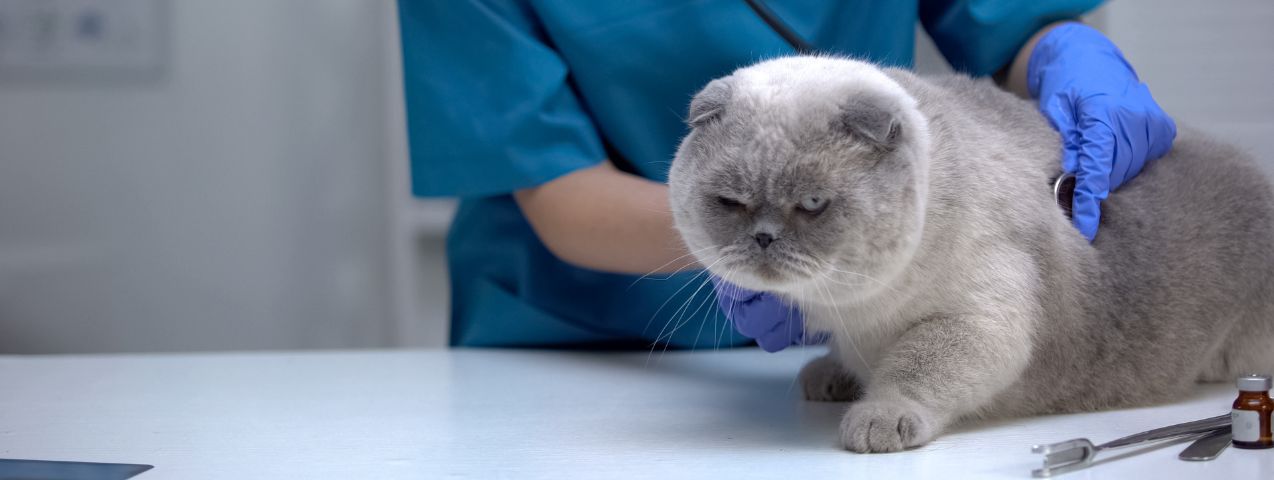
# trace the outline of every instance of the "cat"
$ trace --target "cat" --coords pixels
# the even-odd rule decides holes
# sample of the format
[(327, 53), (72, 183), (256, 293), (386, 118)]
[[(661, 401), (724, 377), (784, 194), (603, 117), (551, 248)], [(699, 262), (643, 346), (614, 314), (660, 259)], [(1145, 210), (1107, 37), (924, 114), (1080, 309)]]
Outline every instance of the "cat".
[(800, 55), (764, 61), (710, 82), (690, 103), (689, 131), (679, 146), (669, 172), (669, 194), (676, 227), (688, 247), (712, 274), (749, 289), (770, 292), (800, 307), (808, 330), (830, 332), (829, 354), (806, 365), (798, 375), (807, 400), (852, 401), (840, 425), (841, 444), (854, 452), (889, 452), (923, 445), (962, 419), (1110, 409), (1171, 401), (1200, 381), (1231, 381), (1242, 372), (1274, 372), (1274, 198), (1269, 181), (1248, 156), (1183, 125), (1172, 149), (1103, 202), (1101, 225), (1091, 245), (1073, 226), (1054, 198), (1050, 183), (1060, 172), (1061, 140), (1031, 102), (964, 75), (926, 77), (845, 58)]

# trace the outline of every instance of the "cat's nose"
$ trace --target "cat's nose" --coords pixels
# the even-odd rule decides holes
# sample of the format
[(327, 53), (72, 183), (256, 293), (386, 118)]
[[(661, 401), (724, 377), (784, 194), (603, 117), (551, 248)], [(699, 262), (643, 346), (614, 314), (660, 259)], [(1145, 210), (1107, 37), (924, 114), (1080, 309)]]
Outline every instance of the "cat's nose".
[(773, 241), (774, 239), (772, 235), (764, 232), (754, 234), (754, 238), (758, 245), (763, 249), (767, 248)]

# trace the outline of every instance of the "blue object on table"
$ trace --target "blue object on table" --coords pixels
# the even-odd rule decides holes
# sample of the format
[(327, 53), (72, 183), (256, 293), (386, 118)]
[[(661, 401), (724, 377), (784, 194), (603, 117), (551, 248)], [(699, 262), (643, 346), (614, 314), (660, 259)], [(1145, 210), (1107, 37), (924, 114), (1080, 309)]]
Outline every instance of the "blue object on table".
[(1160, 158), (1168, 152), (1176, 135), (1176, 123), (1161, 109), (1117, 47), (1098, 31), (1081, 24), (1064, 24), (1053, 29), (1039, 40), (1028, 61), (1027, 80), (1030, 94), (1039, 99), (1039, 108), (1061, 135), (1063, 147), (1063, 170), (1076, 176), (1071, 221), (1090, 242), (1095, 238), (1100, 220), (1100, 204), (1109, 194), (1139, 173), (1147, 162)]
[[(554, 346), (588, 344), (649, 345), (685, 302), (692, 308), (713, 301), (707, 281), (692, 274), (673, 275), (665, 280), (646, 280), (576, 268), (557, 259), (539, 241), (511, 196), (512, 191), (533, 187), (612, 158), (624, 158), (636, 175), (665, 182), (670, 159), (686, 129), (683, 117), (692, 95), (710, 80), (757, 61), (793, 53), (791, 47), (743, 1), (639, 2), (617, 0), (451, 1), (400, 0), (399, 4), (413, 192), (419, 196), (454, 196), (463, 198), (447, 243), (452, 292), (451, 344), (471, 346)], [(818, 51), (850, 56), (886, 65), (912, 65), (916, 23), (920, 22), (955, 68), (981, 76), (1003, 67), (1027, 39), (1047, 23), (1078, 16), (1101, 2), (1097, 0), (1046, 0), (1027, 2), (984, 0), (814, 0), (803, 2), (766, 2), (772, 11)], [(720, 312), (707, 308), (663, 340), (676, 348), (744, 344), (750, 340), (736, 335), (718, 337), (704, 332), (732, 330)]]
[(0, 459), (0, 480), (125, 480), (153, 468), (152, 465), (39, 460), (23, 459)]

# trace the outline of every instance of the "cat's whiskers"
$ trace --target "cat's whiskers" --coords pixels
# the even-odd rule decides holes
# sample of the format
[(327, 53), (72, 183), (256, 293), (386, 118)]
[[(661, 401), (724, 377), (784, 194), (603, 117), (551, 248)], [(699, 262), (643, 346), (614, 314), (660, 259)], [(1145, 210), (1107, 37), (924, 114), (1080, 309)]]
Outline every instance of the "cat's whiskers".
[[(726, 321), (721, 326), (718, 336), (716, 345), (718, 350), (721, 342), (724, 336), (729, 333), (729, 329), (733, 327), (733, 320), (726, 315)], [(722, 280), (728, 283), (735, 283), (735, 276), (738, 272), (738, 268), (734, 268), (726, 271), (722, 277)], [(738, 301), (730, 297), (730, 309), (732, 310), (737, 306)]]
[(654, 274), (659, 273), (664, 268), (686, 257), (694, 255), (707, 250), (720, 247), (716, 245), (710, 245), (684, 254), (658, 267), (634, 280), (629, 286), (629, 290), (639, 282), (647, 279), (663, 281), (667, 280), (679, 273), (696, 265), (692, 263), (668, 273), (668, 275), (662, 278), (649, 278)]
[[(683, 316), (681, 320), (667, 333), (667, 340), (664, 344), (663, 350), (665, 353), (672, 338), (673, 334), (685, 325), (693, 320), (703, 308), (715, 298), (715, 295), (709, 292), (693, 311), (687, 315)], [(699, 335), (697, 334), (695, 341), (696, 343)], [(703, 330), (701, 325), (700, 333)], [(657, 337), (656, 341), (660, 340)], [(675, 319), (676, 314), (674, 312)], [(694, 344), (692, 343), (692, 349)]]
[[(699, 330), (694, 333), (694, 339), (691, 343), (691, 352), (699, 343), (699, 336), (703, 335), (703, 327), (708, 322), (708, 318), (712, 313), (712, 307), (708, 307), (703, 313), (703, 321), (699, 323)], [(689, 314), (689, 316), (685, 318), (685, 322), (691, 322), (706, 305), (716, 298), (716, 295), (708, 294), (706, 298), (700, 303), (698, 308), (694, 309), (694, 313)], [(664, 351), (668, 350), (668, 344), (664, 343)], [(669, 331), (669, 340), (674, 336)], [(672, 330), (676, 332), (676, 326)]]
[(872, 285), (870, 282), (856, 282), (846, 281), (842, 279), (833, 278), (834, 272), (818, 272), (818, 277), (836, 285), (854, 288), (863, 288)]
[(873, 284), (865, 280), (857, 281), (862, 279), (856, 279), (836, 278), (836, 272), (825, 270), (817, 272), (817, 276), (833, 284), (858, 290), (869, 288)]
[(851, 275), (868, 280), (878, 285), (895, 293), (902, 293), (890, 285), (874, 277), (860, 273), (836, 268), (832, 262), (822, 261), (820, 269), (828, 271), (827, 278), (835, 283), (839, 283), (846, 286), (861, 286), (841, 282), (837, 282), (830, 275), (831, 272), (838, 273), (844, 275)]
[[(720, 257), (705, 269), (697, 273), (688, 280), (664, 301), (648, 321), (646, 325), (643, 329), (643, 335), (650, 327), (650, 325), (658, 315), (674, 298), (688, 287), (694, 284), (696, 280), (708, 273), (708, 268), (722, 261), (725, 257)], [(652, 342), (651, 347), (652, 353), (657, 343)], [(663, 329), (659, 332), (662, 336)], [(667, 328), (667, 322), (663, 328)], [(708, 282), (705, 278), (704, 283)], [(692, 293), (691, 298), (694, 298)], [(701, 283), (700, 288), (703, 287)]]
[(863, 369), (866, 370), (868, 376), (871, 376), (871, 368), (860, 350), (856, 345), (852, 337), (849, 333), (847, 324), (844, 317), (839, 308), (839, 304), (835, 302), (829, 288), (823, 283), (824, 279), (819, 278), (818, 284), (827, 294), (828, 299), (834, 309), (836, 316), (836, 323), (841, 326), (845, 335), (845, 339), (861, 363)]
[[(723, 261), (725, 257), (722, 256), (693, 277), (684, 285), (675, 292), (669, 299), (664, 302), (664, 305), (688, 286), (692, 284), (697, 280), (700, 282), (698, 288), (695, 289), (681, 306), (673, 313), (668, 322), (664, 324), (656, 338), (651, 345), (651, 350), (648, 354), (647, 361), (648, 363), (650, 356), (658, 346), (659, 342), (665, 337), (665, 332), (668, 328), (676, 323), (672, 330), (667, 332), (667, 338), (670, 343), (672, 336), (681, 325), (677, 320), (682, 312), (684, 312), (693, 301), (700, 291), (707, 285), (711, 283), (705, 275), (709, 272), (712, 267)], [(704, 300), (704, 302), (713, 298), (713, 295), (708, 295)], [(663, 304), (660, 309), (653, 315), (651, 321), (663, 308)], [(668, 345), (666, 342), (662, 351), (666, 351)]]
[(790, 254), (787, 256), (799, 266), (811, 271), (813, 271), (819, 267), (819, 262), (814, 257), (806, 257), (802, 255)]
[[(718, 338), (718, 346), (721, 339), (725, 334), (729, 333), (729, 329), (733, 327), (733, 321), (727, 317), (727, 322), (723, 325)], [(737, 267), (736, 269), (731, 269), (722, 276), (722, 280), (728, 283), (736, 283), (733, 277), (738, 271)], [(731, 297), (730, 301), (731, 303), (730, 308), (732, 311), (739, 302)]]
[(711, 282), (705, 277), (698, 279), (699, 284), (679, 307), (675, 309), (664, 326), (653, 341), (656, 345), (667, 336), (671, 338), (672, 331), (668, 330), (671, 325), (675, 330), (682, 313), (686, 311), (697, 299), (699, 292)]

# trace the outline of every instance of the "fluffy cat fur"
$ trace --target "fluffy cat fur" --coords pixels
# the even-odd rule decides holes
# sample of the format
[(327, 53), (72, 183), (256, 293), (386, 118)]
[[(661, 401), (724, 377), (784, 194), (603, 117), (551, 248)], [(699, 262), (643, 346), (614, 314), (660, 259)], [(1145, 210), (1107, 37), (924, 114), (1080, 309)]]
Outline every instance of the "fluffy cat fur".
[(1054, 202), (1050, 185), (1060, 169), (1060, 137), (1031, 104), (984, 82), (960, 76), (926, 78), (849, 59), (805, 56), (764, 61), (712, 82), (691, 102), (691, 130), (679, 148), (668, 179), (675, 223), (690, 250), (714, 274), (746, 288), (772, 292), (800, 306), (809, 330), (831, 332), (830, 353), (803, 368), (799, 378), (809, 400), (852, 401), (840, 426), (843, 446), (856, 452), (885, 452), (923, 445), (961, 418), (1022, 415), (1118, 408), (1173, 400), (1199, 381), (1229, 381), (1242, 372), (1274, 372), (1274, 200), (1268, 180), (1245, 154), (1182, 127), (1172, 150), (1106, 200), (1097, 239), (1089, 245)]

